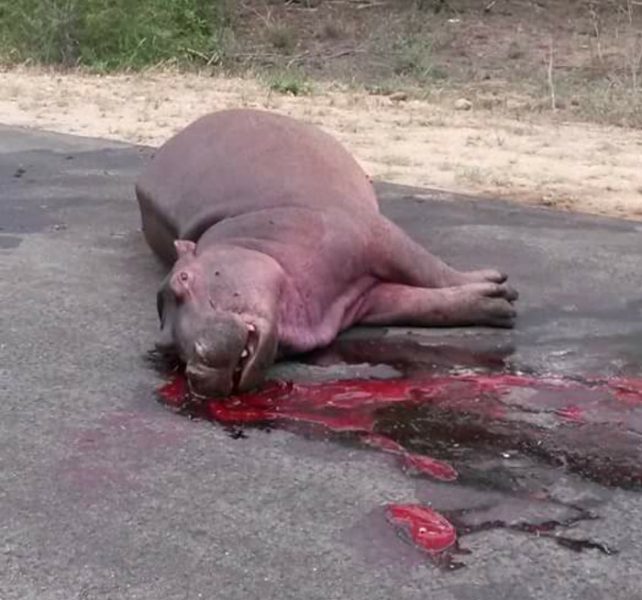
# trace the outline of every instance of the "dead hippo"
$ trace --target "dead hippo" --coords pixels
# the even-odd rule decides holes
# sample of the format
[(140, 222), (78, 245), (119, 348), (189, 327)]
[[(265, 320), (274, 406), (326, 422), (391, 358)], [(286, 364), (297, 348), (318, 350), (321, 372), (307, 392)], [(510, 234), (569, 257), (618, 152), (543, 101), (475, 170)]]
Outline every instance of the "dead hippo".
[(136, 184), (145, 238), (152, 249), (172, 269), (158, 292), (157, 302), (162, 334), (161, 349), (176, 352), (185, 364), (190, 387), (196, 396), (226, 395), (258, 386), (269, 366), (281, 356), (304, 352), (329, 344), (343, 330), (358, 323), (372, 325), (441, 326), (479, 325), (512, 327), (517, 293), (505, 284), (506, 276), (493, 269), (459, 273), (425, 250), (380, 213), (373, 186), (360, 166), (336, 140), (316, 127), (269, 112), (250, 110), (226, 110), (200, 118), (163, 145)]

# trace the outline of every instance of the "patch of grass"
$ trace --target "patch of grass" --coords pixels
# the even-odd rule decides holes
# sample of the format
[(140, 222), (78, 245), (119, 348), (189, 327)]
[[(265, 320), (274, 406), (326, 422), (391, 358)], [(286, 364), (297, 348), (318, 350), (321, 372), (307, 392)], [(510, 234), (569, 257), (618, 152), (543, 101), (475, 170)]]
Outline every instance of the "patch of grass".
[[(563, 108), (570, 104), (575, 115), (585, 120), (601, 123), (613, 124), (626, 127), (642, 128), (642, 92), (631, 85), (631, 81), (624, 78), (619, 78), (614, 70), (609, 76), (589, 80), (576, 73), (558, 76), (557, 95)], [(573, 105), (569, 100), (573, 98), (577, 99)]]
[(307, 79), (304, 74), (294, 70), (286, 70), (269, 73), (266, 78), (266, 83), (269, 89), (281, 94), (296, 96), (308, 95), (312, 93), (312, 87), (310, 83)]
[(291, 54), (297, 46), (298, 40), (298, 36), (296, 30), (288, 25), (280, 24), (267, 25), (266, 36), (268, 41), (273, 47), (282, 52), (287, 54)]
[(396, 75), (412, 77), (420, 82), (430, 79), (443, 79), (447, 76), (445, 72), (435, 66), (432, 53), (432, 44), (430, 40), (427, 36), (411, 36), (402, 38), (395, 43), (394, 48), (394, 61), (393, 70)]
[(230, 24), (227, 0), (89, 0), (0, 0), (0, 58), (6, 63), (30, 62), (68, 66), (82, 65), (98, 71), (109, 71), (119, 69), (138, 69), (170, 60), (181, 63), (200, 62), (215, 63), (219, 61), (223, 42)]
[(391, 79), (386, 79), (373, 83), (369, 83), (364, 86), (364, 88), (369, 94), (376, 95), (381, 95), (388, 96), (394, 93), (400, 89), (400, 81)]
[(471, 166), (458, 165), (455, 170), (455, 179), (458, 183), (465, 184), (474, 184), (479, 185), (487, 183), (489, 177), (479, 167)]

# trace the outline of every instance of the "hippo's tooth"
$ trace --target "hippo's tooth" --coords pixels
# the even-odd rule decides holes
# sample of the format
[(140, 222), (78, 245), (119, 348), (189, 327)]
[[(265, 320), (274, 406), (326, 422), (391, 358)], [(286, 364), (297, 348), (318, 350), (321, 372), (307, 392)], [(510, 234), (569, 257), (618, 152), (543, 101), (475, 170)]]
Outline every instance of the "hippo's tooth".
[(195, 348), (196, 354), (200, 356), (202, 358), (204, 357), (206, 352), (206, 348), (204, 344), (200, 342), (196, 342), (195, 344)]
[(242, 352), (241, 354), (241, 358), (246, 358), (249, 354), (249, 353), (246, 347)]
[(256, 326), (253, 324), (248, 322), (247, 327), (250, 332), (255, 332), (256, 330)]

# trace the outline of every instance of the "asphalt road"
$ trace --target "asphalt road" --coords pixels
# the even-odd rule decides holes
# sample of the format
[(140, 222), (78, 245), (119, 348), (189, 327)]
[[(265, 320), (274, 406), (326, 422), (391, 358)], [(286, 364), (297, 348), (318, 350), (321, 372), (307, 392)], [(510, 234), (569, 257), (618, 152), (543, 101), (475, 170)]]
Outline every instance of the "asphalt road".
[[(580, 523), (567, 534), (598, 539), (617, 548), (619, 554), (610, 557), (591, 549), (578, 554), (545, 538), (497, 528), (466, 537), (465, 569), (444, 572), (395, 535), (382, 518), (381, 506), (388, 502), (458, 503), (460, 507), (488, 501), (488, 493), (473, 486), (446, 486), (406, 476), (383, 454), (283, 431), (250, 431), (245, 439), (232, 439), (222, 427), (180, 417), (156, 402), (154, 392), (161, 380), (144, 358), (156, 334), (155, 291), (163, 272), (142, 241), (132, 183), (152, 151), (109, 142), (0, 126), (0, 599), (280, 599), (587, 600), (642, 598), (642, 494), (601, 486), (558, 468), (548, 471), (556, 495), (568, 502), (592, 504), (601, 518)], [(642, 224), (566, 214), (497, 202), (475, 201), (424, 190), (379, 185), (383, 210), (429, 248), (461, 268), (496, 266), (507, 271), (521, 295), (517, 330), (352, 331), (346, 340), (378, 340), (379, 347), (411, 335), (444, 370), (481, 354), (500, 353), (512, 369), (538, 374), (642, 377)], [(396, 373), (392, 367), (368, 365), (368, 347), (353, 364), (284, 364), (274, 374), (304, 381), (361, 375), (386, 376)], [(495, 489), (493, 500), (524, 515), (533, 507)]]

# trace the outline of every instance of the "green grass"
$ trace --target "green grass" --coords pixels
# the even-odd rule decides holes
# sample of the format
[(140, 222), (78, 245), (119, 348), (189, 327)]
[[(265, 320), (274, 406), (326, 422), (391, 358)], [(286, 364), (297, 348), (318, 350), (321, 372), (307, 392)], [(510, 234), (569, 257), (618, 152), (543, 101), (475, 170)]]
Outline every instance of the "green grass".
[(87, 0), (0, 0), (0, 59), (5, 63), (13, 64), (27, 61), (39, 64), (71, 66), (85, 66), (98, 71), (138, 69), (168, 61), (183, 63), (204, 62), (215, 63), (221, 60), (225, 37), (229, 26), (228, 0)]
[(286, 25), (276, 24), (268, 27), (266, 34), (268, 40), (274, 48), (286, 54), (292, 53), (296, 47), (297, 43), (297, 33), (295, 29)]
[(294, 70), (284, 70), (271, 72), (265, 75), (267, 87), (271, 90), (281, 94), (297, 96), (308, 95), (312, 93), (312, 87), (305, 75), (298, 71)]
[(414, 36), (404, 36), (396, 42), (393, 47), (394, 64), (393, 69), (395, 74), (401, 76), (408, 76), (417, 80), (421, 83), (431, 79), (436, 79), (445, 78), (446, 75), (436, 67), (433, 61), (432, 44), (431, 40), (427, 37), (418, 35)]

